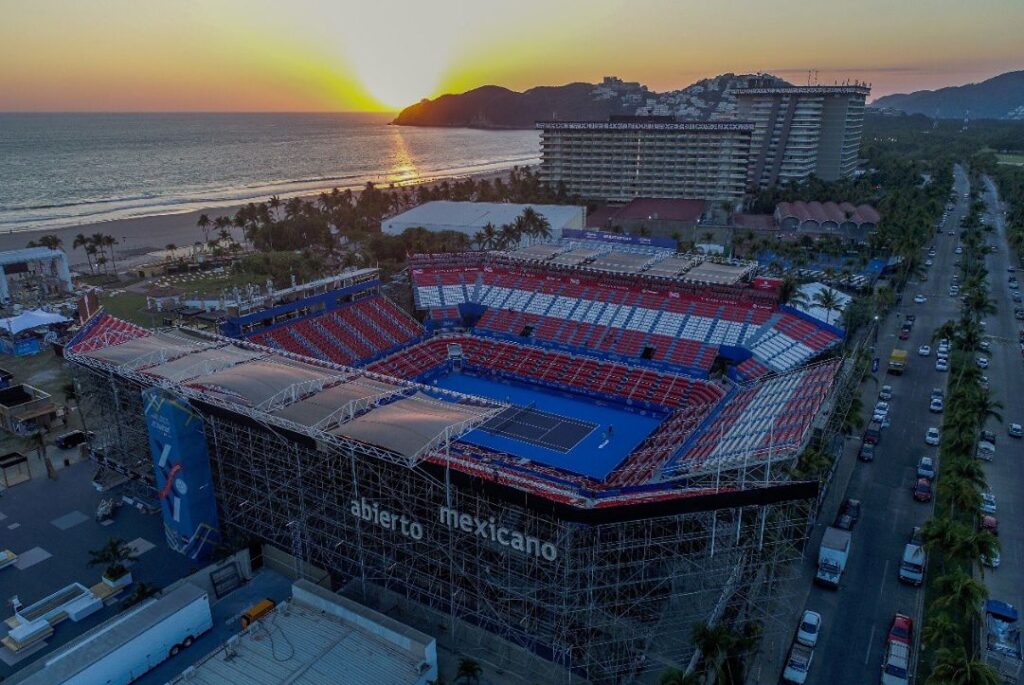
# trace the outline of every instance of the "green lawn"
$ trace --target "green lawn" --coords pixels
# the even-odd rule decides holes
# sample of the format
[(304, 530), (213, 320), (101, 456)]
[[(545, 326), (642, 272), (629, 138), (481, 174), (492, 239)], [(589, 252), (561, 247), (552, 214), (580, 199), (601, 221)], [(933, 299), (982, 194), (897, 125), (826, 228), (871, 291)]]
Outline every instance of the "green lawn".
[(125, 292), (114, 296), (104, 295), (100, 300), (101, 304), (110, 315), (145, 326), (150, 326), (153, 318), (145, 312), (146, 302), (146, 297), (141, 294), (130, 292)]

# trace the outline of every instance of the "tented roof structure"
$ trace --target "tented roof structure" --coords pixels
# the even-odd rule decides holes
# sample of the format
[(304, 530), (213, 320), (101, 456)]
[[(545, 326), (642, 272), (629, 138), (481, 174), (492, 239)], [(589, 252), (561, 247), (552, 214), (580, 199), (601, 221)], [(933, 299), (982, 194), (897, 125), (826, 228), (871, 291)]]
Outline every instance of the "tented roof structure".
[(76, 363), (125, 376), (146, 385), (162, 387), (183, 397), (235, 412), (262, 423), (308, 435), (322, 443), (354, 446), (350, 441), (381, 458), (412, 466), (427, 454), (497, 414), (505, 406), (497, 402), (312, 359), (307, 359), (238, 341), (186, 331), (152, 333), (102, 314), (82, 331), (65, 350), (65, 356)]
[(25, 312), (17, 316), (0, 319), (0, 332), (15, 335), (29, 329), (69, 322), (68, 317), (38, 309)]

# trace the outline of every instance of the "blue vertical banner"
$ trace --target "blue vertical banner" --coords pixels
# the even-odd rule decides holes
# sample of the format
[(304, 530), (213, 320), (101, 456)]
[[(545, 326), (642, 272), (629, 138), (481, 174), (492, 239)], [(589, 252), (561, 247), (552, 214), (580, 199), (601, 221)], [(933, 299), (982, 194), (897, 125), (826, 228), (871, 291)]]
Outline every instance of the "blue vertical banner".
[(142, 392), (156, 483), (168, 545), (177, 551), (193, 559), (202, 559), (210, 557), (220, 538), (216, 505), (203, 419), (182, 399), (160, 388), (150, 388)]

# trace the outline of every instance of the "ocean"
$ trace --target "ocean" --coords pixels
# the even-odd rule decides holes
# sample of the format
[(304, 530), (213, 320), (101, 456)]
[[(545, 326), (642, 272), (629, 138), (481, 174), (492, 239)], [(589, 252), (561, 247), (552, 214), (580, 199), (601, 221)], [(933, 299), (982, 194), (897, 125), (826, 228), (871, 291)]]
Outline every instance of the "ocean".
[(536, 131), (493, 131), (389, 126), (392, 115), (359, 113), (317, 114), (34, 114), (0, 113), (0, 232), (62, 228), (101, 221), (189, 212), (209, 207), (225, 207), (276, 195), (285, 198), (335, 187), (360, 188), (368, 181), (386, 184), (481, 173), (538, 162), (539, 136)]

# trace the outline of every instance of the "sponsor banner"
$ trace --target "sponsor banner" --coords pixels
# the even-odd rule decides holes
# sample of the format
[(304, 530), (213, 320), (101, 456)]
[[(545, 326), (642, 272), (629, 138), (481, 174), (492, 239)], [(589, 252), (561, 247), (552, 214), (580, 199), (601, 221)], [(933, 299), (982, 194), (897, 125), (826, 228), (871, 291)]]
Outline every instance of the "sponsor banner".
[(613, 244), (629, 244), (658, 247), (662, 247), (674, 249), (677, 247), (677, 242), (670, 238), (638, 236), (598, 231), (592, 231), (580, 229), (563, 229), (562, 234), (563, 239), (593, 240)]

